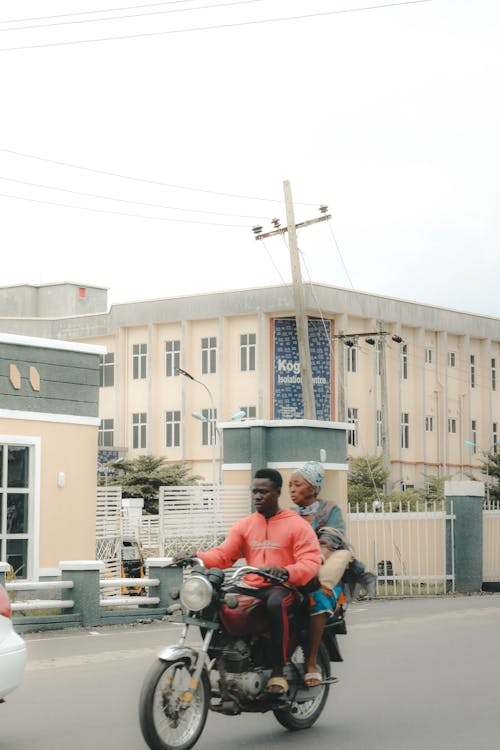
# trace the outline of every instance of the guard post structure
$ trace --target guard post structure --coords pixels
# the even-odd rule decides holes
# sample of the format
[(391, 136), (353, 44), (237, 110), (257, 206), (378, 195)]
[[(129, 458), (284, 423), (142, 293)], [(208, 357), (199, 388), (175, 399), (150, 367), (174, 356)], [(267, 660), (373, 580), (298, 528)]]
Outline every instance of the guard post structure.
[(454, 554), (455, 584), (455, 590), (460, 593), (479, 592), (482, 586), (483, 558), (483, 527), (482, 510), (484, 495), (484, 483), (477, 481), (446, 481), (444, 489), (447, 515), (453, 511), (454, 520), (453, 525), (448, 524), (447, 537), (447, 572), (451, 572), (451, 561)]
[(347, 430), (349, 425), (345, 423), (302, 419), (266, 420), (253, 420), (222, 423), (218, 425), (223, 433), (224, 456), (223, 461), (224, 483), (228, 485), (244, 485), (250, 488), (252, 478), (256, 470), (263, 468), (274, 468), (282, 473), (284, 481), (282, 500), (283, 507), (289, 505), (287, 486), (290, 475), (305, 462), (311, 460), (321, 462), (325, 470), (325, 482), (321, 493), (324, 498), (334, 500), (338, 503), (345, 515), (347, 506)]
[(159, 596), (160, 602), (160, 607), (165, 609), (178, 600), (181, 585), (183, 578), (183, 571), (181, 567), (176, 566), (172, 566), (172, 558), (148, 558), (146, 564), (148, 572), (148, 578), (159, 579), (159, 585), (154, 587), (150, 587), (150, 596)]
[(73, 580), (73, 589), (62, 589), (62, 599), (70, 599), (74, 601), (73, 612), (79, 616), (83, 627), (92, 627), (100, 624), (100, 573), (104, 568), (104, 562), (94, 560), (92, 561), (64, 561), (59, 563), (61, 574), (61, 580)]

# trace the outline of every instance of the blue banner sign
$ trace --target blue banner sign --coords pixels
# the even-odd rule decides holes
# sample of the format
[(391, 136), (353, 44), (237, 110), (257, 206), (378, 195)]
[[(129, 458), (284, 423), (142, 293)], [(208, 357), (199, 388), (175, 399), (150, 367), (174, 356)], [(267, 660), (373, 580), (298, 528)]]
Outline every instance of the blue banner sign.
[[(298, 345), (295, 319), (273, 319), (274, 391), (274, 419), (288, 419), (303, 418), (303, 404)], [(331, 351), (330, 347), (331, 333), (331, 320), (308, 319), (308, 326), (312, 373), (317, 419), (327, 421), (331, 420), (332, 382)]]

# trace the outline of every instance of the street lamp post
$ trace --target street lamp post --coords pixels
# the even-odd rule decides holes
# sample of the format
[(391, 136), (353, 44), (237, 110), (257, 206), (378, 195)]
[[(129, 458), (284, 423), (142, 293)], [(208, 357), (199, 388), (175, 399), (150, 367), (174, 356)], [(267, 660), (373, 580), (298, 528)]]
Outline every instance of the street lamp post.
[[(220, 452), (219, 474), (218, 477), (219, 483), (222, 487), (222, 473), (223, 451), (223, 442), (222, 433), (215, 423), (214, 427), (219, 440)], [(240, 410), (231, 416), (231, 420), (238, 420), (246, 417), (246, 411)], [(209, 421), (204, 415), (199, 412), (192, 412), (191, 416), (198, 420), (202, 422), (207, 422)]]
[(178, 373), (203, 386), (207, 392), (210, 400), (211, 416), (211, 420), (208, 420), (202, 415), (195, 412), (191, 414), (202, 421), (209, 421), (210, 438), (212, 453), (212, 479), (214, 487), (217, 483), (216, 454), (215, 436), (216, 432), (214, 400), (211, 392), (207, 385), (193, 376), (188, 372), (181, 368), (177, 368)]

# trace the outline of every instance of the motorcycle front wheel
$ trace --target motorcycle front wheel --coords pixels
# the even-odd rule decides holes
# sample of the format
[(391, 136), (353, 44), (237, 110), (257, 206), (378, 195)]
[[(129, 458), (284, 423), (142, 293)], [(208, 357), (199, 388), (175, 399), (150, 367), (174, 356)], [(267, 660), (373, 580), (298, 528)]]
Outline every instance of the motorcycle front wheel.
[(151, 750), (189, 750), (198, 741), (206, 721), (210, 695), (209, 681), (205, 670), (203, 671), (194, 697), (190, 702), (182, 701), (181, 697), (189, 687), (192, 674), (186, 660), (168, 661), (159, 660), (152, 667), (146, 676), (141, 693), (139, 707), (140, 726), (144, 739)]
[[(278, 709), (273, 712), (276, 718), (281, 725), (290, 730), (295, 731), (311, 727), (319, 717), (322, 712), (327, 700), (329, 692), (329, 684), (323, 684), (319, 688), (314, 688), (314, 697), (306, 701), (292, 701), (290, 705), (282, 709)], [(324, 680), (330, 677), (330, 662), (328, 654), (323, 644), (321, 644), (318, 654), (318, 666)], [(297, 665), (297, 669), (303, 679), (304, 673), (304, 664), (305, 660), (303, 647), (299, 646), (294, 653), (291, 660), (293, 664)]]

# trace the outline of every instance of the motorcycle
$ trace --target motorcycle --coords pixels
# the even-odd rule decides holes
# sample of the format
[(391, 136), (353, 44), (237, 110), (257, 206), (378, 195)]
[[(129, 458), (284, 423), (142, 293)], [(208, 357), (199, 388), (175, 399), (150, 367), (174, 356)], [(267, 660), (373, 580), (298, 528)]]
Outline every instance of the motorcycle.
[[(144, 739), (151, 750), (188, 750), (195, 745), (205, 726), (208, 710), (230, 716), (247, 712), (262, 713), (271, 711), (281, 725), (290, 730), (306, 729), (314, 724), (322, 712), (328, 698), (330, 685), (338, 680), (330, 673), (330, 662), (342, 661), (336, 636), (347, 632), (345, 620), (345, 600), (343, 594), (334, 615), (326, 624), (318, 656), (318, 668), (322, 676), (321, 684), (309, 687), (304, 684), (307, 637), (308, 609), (302, 602), (291, 615), (288, 660), (284, 672), (289, 688), (287, 694), (277, 695), (266, 692), (266, 685), (271, 674), (269, 626), (262, 601), (241, 590), (242, 579), (249, 573), (257, 574), (274, 585), (281, 585), (293, 590), (299, 602), (301, 594), (281, 579), (264, 570), (244, 565), (226, 576), (221, 569), (193, 568), (180, 587), (180, 601), (169, 608), (169, 621), (184, 624), (179, 642), (164, 648), (146, 676), (140, 696), (140, 725)], [(187, 643), (188, 632), (193, 625), (199, 628), (203, 641), (200, 649)]]

